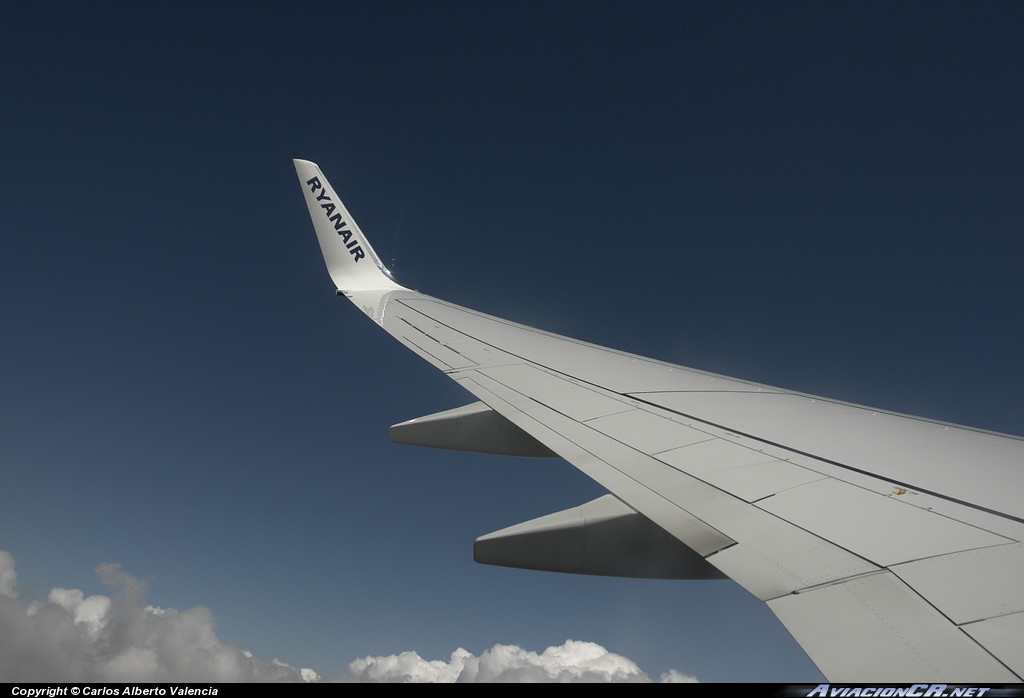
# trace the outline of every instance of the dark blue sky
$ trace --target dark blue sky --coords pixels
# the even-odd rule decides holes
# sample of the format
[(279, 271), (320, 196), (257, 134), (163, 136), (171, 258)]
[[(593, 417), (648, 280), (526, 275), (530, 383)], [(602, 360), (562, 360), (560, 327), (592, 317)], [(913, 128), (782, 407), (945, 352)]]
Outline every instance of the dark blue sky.
[(592, 641), (633, 659), (653, 677), (671, 667), (705, 680), (814, 681), (818, 674), (766, 609), (730, 583), (669, 583), (584, 578), (481, 567), (470, 560), (474, 536), (596, 497), (601, 491), (565, 464), (431, 452), (389, 444), (387, 425), (470, 400), (333, 294), (290, 161), (298, 156), (318, 162), (400, 282), (424, 292), (542, 328), (668, 361), (842, 399), (1015, 434), (1024, 434), (1022, 299), (1024, 295), (1023, 7), (1016, 3), (666, 3), (348, 2), (301, 5), (10, 4), (0, 11), (0, 155), (2, 378), (0, 549), (14, 554), (22, 598), (44, 597), (54, 585), (100, 592), (93, 567), (110, 560), (147, 582), (154, 606), (212, 608), (223, 640), (331, 676), (357, 656), (415, 650), (430, 660), (510, 642), (536, 652), (569, 638)]

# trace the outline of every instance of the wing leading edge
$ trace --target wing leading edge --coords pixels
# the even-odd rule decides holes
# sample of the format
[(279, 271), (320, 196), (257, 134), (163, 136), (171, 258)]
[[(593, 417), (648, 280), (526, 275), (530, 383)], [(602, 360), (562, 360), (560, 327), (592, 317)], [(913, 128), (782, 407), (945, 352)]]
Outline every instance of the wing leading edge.
[(295, 166), (328, 269), (337, 289), (392, 336), (468, 390), (480, 402), (392, 427), (392, 440), (446, 448), (564, 458), (607, 489), (611, 496), (481, 537), (474, 546), (481, 562), (582, 573), (681, 578), (730, 577), (768, 605), (827, 677), (834, 681), (1021, 681), (1024, 671), (1024, 439), (862, 407), (651, 360), (515, 324), (412, 291), (396, 284), (315, 163), (296, 159)]

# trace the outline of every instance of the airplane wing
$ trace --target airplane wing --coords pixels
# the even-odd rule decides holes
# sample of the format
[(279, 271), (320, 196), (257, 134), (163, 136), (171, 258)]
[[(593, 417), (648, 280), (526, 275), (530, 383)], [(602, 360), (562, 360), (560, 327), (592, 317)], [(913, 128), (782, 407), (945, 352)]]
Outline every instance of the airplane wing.
[(1020, 682), (1024, 672), (1024, 439), (878, 410), (686, 368), (578, 341), (500, 319), (404, 288), (394, 281), (316, 164), (298, 159), (294, 163), (330, 275), (338, 290), (388, 333), (474, 395), (475, 403), (391, 427), (391, 440), (434, 447), (541, 457), (561, 456), (611, 493), (594, 501), (480, 537), (473, 548), (477, 561), (535, 569), (660, 578), (731, 578), (769, 606), (830, 681), (903, 681)]

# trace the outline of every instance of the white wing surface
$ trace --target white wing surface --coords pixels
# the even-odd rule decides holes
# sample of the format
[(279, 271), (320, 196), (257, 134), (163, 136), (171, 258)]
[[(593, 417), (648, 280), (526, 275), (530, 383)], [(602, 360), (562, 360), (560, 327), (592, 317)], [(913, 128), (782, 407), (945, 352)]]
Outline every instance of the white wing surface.
[(479, 402), (391, 427), (393, 440), (443, 448), (563, 458), (609, 490), (609, 496), (481, 537), (474, 547), (478, 561), (529, 568), (612, 575), (687, 578), (729, 577), (766, 602), (825, 675), (834, 681), (903, 681), (1018, 682), (1024, 674), (1024, 439), (877, 410), (681, 367), (577, 341), (493, 317), (406, 289), (393, 280), (315, 163), (296, 159), (295, 166), (327, 265), (337, 288), (385, 331), (464, 387)]

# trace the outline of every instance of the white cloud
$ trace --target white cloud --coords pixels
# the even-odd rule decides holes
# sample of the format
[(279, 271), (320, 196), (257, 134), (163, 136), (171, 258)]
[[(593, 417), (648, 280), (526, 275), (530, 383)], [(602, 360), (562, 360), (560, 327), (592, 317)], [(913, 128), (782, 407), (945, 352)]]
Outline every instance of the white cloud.
[[(497, 645), (476, 657), (461, 647), (453, 652), (449, 661), (423, 660), (415, 651), (380, 657), (367, 657), (350, 662), (348, 675), (340, 680), (359, 682), (390, 682), (481, 683), (504, 682), (530, 683), (549, 682), (623, 682), (644, 683), (652, 681), (634, 662), (625, 657), (612, 653), (596, 643), (567, 640), (563, 645), (550, 647), (540, 654), (512, 645)], [(695, 682), (694, 678), (673, 670), (661, 676), (662, 682)]]
[(16, 579), (16, 575), (13, 556), (8, 552), (0, 550), (0, 597), (5, 596), (11, 598), (15, 598), (16, 594), (15, 587)]
[(14, 558), (0, 550), (0, 647), (0, 682), (99, 681), (208, 681), (215, 682), (316, 680), (315, 672), (274, 661), (263, 661), (242, 650), (217, 638), (211, 611), (200, 606), (181, 612), (144, 605), (145, 585), (113, 564), (104, 564), (96, 568), (102, 582), (116, 592), (113, 597), (98, 595), (85, 597), (81, 590), (54, 588), (45, 600), (23, 604), (16, 598)]
[[(113, 596), (85, 596), (81, 590), (54, 588), (44, 601), (21, 602), (17, 597), (14, 559), (8, 552), (0, 552), (0, 682), (111, 681), (164, 682), (180, 681), (199, 682), (280, 682), (319, 681), (321, 677), (312, 669), (292, 667), (277, 660), (265, 661), (217, 637), (212, 612), (201, 606), (182, 611), (145, 605), (145, 584), (113, 564), (101, 564), (96, 570), (103, 584), (114, 590)], [(539, 654), (513, 645), (496, 645), (478, 657), (459, 647), (448, 660), (427, 661), (414, 652), (358, 659), (350, 663), (347, 674), (337, 680), (345, 682), (434, 682), (438, 683), (535, 682), (648, 682), (652, 681), (633, 661), (593, 643), (568, 640), (562, 645), (548, 648)], [(697, 680), (673, 670), (661, 675), (661, 682), (691, 682)]]

